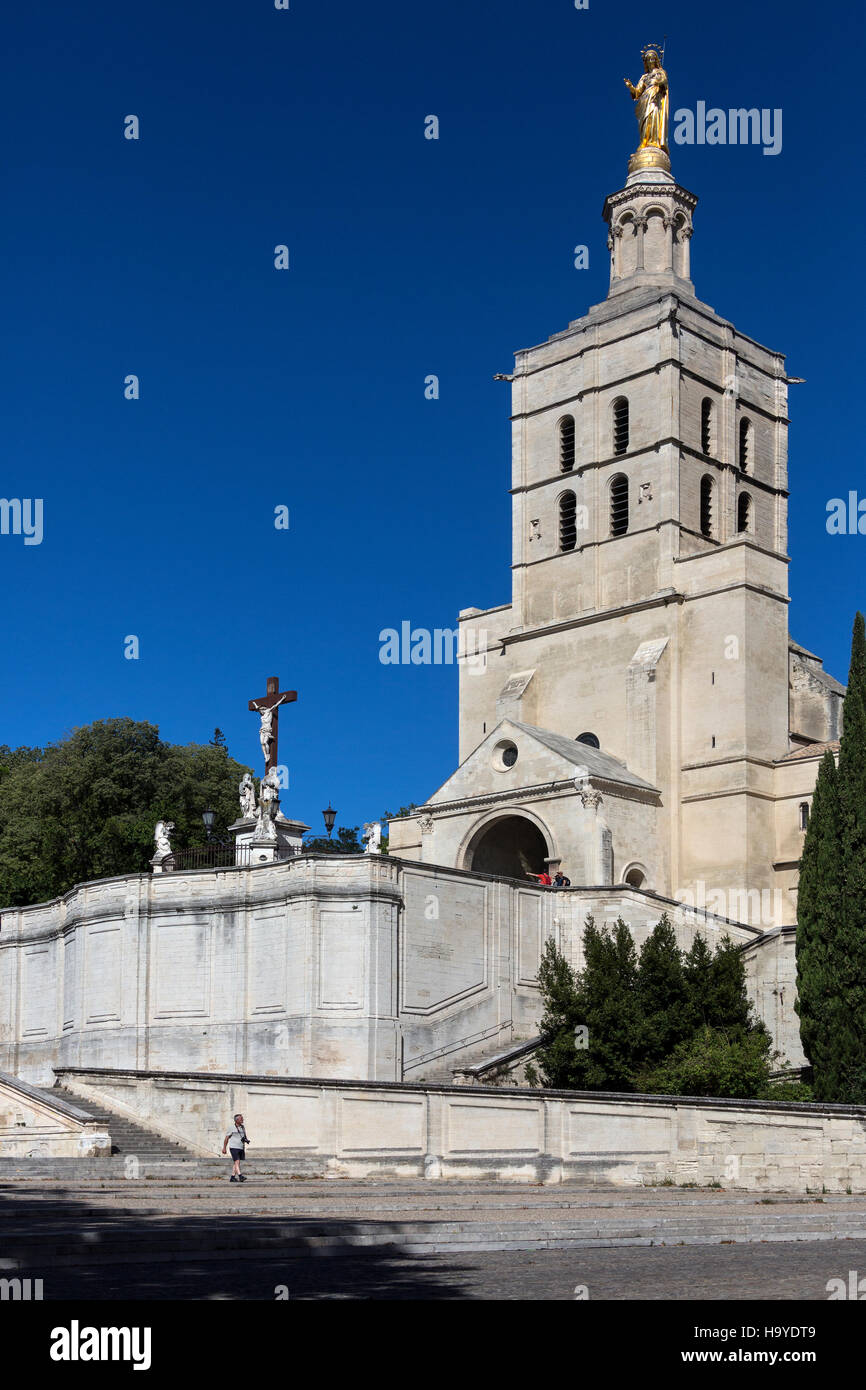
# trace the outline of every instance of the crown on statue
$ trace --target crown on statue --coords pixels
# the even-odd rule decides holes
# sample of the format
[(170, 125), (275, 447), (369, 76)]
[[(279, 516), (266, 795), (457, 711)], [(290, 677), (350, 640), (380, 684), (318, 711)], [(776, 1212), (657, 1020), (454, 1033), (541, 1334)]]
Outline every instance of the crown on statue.
[(656, 54), (663, 66), (664, 58), (664, 43), (660, 44), (651, 43), (644, 46), (641, 50), (641, 55), (644, 60), (651, 51)]

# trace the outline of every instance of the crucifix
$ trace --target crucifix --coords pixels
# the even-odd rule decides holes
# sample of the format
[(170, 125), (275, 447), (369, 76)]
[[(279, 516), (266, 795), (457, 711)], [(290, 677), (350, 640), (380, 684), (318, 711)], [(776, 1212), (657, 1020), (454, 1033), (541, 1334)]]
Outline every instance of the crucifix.
[(268, 677), (266, 696), (249, 701), (248, 708), (260, 714), (261, 724), (259, 737), (265, 762), (265, 774), (278, 765), (278, 710), (280, 705), (297, 701), (297, 691), (279, 692), (279, 677)]

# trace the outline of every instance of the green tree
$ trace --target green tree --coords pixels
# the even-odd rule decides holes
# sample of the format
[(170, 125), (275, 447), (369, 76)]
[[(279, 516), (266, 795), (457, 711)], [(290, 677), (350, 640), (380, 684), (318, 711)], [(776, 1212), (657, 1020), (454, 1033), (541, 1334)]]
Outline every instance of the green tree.
[(738, 1027), (731, 1031), (719, 1028), (704, 1027), (677, 1046), (667, 1059), (641, 1075), (641, 1089), (647, 1093), (748, 1098), (758, 1097), (768, 1086), (771, 1065), (770, 1058), (771, 1040), (765, 1029), (760, 1026), (746, 1033)]
[(794, 1006), (800, 1018), (800, 1034), (803, 1050), (812, 1067), (815, 1099), (832, 1101), (840, 1092), (837, 1045), (837, 1016), (841, 1003), (834, 961), (834, 939), (842, 913), (841, 820), (839, 802), (838, 772), (833, 754), (828, 750), (824, 755), (818, 772), (800, 864), (797, 911), (796, 956), (798, 997)]
[(0, 749), (0, 904), (14, 906), (47, 900), (69, 890), (76, 882), (146, 870), (153, 853), (153, 829), (158, 818), (174, 820), (176, 848), (205, 843), (201, 814), (209, 805), (216, 813), (218, 830), (237, 818), (236, 786), (246, 768), (230, 759), (225, 749), (211, 744), (179, 746), (162, 743), (155, 725), (122, 718), (96, 722), (43, 749)]
[[(712, 952), (703, 937), (697, 936), (687, 954), (681, 952), (666, 914), (656, 925), (637, 958), (631, 932), (620, 918), (613, 930), (598, 928), (588, 916), (584, 934), (584, 969), (576, 975), (551, 940), (546, 944), (538, 976), (544, 1007), (541, 1029), (543, 1041), (526, 1073), (531, 1083), (555, 1088), (755, 1096), (769, 1083), (771, 1040), (763, 1024), (754, 1020), (746, 991), (743, 956), (728, 937)], [(588, 1031), (587, 1045), (582, 1045), (581, 1029)]]
[[(578, 1027), (585, 1024), (584, 1003), (573, 971), (551, 937), (545, 944), (539, 967), (538, 980), (544, 1004), (541, 1033), (545, 1040), (526, 1069), (530, 1084), (535, 1084), (540, 1080), (543, 1085), (556, 1089), (579, 1089), (585, 1083), (583, 1063), (579, 1060), (575, 1034)], [(537, 1068), (541, 1068), (540, 1077)]]
[(308, 837), (303, 843), (304, 852), (312, 854), (358, 854), (363, 853), (363, 847), (358, 838), (359, 826), (349, 827), (336, 827), (336, 839), (323, 836), (316, 836)]
[(223, 748), (227, 748), (227, 740), (222, 730), (217, 726), (214, 731), (210, 744), (211, 746)]
[[(547, 943), (538, 976), (545, 1007), (541, 1028), (545, 1041), (535, 1054), (544, 1086), (574, 1089), (631, 1090), (635, 1059), (639, 1051), (639, 1009), (636, 996), (637, 960), (631, 933), (620, 918), (611, 932), (607, 927), (598, 928), (590, 915), (586, 921), (583, 942), (585, 966), (576, 976), (551, 941)], [(586, 1047), (576, 1037), (577, 1028), (586, 1029)]]
[(687, 991), (682, 954), (677, 945), (675, 933), (666, 912), (641, 947), (637, 975), (637, 991), (642, 1020), (642, 1051), (645, 1058), (654, 1061), (663, 1057), (688, 1035), (690, 1022), (687, 1006)]
[(866, 637), (863, 614), (857, 613), (854, 623), (849, 681), (843, 707), (843, 728), (837, 767), (829, 750), (820, 766), (800, 866), (797, 937), (797, 982), (801, 1040), (813, 1072), (813, 1088), (816, 1099), (829, 1102), (866, 1103)]
[(840, 746), (837, 784), (841, 826), (841, 863), (842, 910), (834, 940), (832, 968), (838, 993), (836, 1049), (838, 1060), (838, 1100), (848, 1103), (866, 1104), (866, 634), (863, 614), (857, 612), (854, 623), (849, 681), (843, 707), (843, 731)]

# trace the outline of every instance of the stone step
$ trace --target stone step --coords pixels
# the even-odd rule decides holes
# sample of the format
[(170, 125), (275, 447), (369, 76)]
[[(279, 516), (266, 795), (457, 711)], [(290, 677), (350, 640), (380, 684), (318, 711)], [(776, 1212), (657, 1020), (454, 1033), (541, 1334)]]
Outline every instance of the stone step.
[(276, 1253), (287, 1259), (311, 1254), (343, 1254), (357, 1248), (386, 1247), (419, 1254), (512, 1250), (567, 1249), (629, 1246), (660, 1246), (845, 1239), (866, 1239), (866, 1221), (843, 1230), (829, 1229), (815, 1221), (771, 1227), (762, 1222), (736, 1231), (692, 1224), (688, 1228), (644, 1229), (639, 1225), (622, 1229), (534, 1227), (481, 1224), (478, 1228), (459, 1223), (376, 1223), (353, 1223), (344, 1229), (328, 1229), (327, 1222), (303, 1222), (246, 1225), (241, 1219), (216, 1229), (173, 1225), (171, 1229), (136, 1228), (56, 1231), (4, 1232), (4, 1269), (44, 1268), (49, 1260), (52, 1265), (135, 1262), (154, 1258), (192, 1260)]
[(157, 1156), (178, 1157), (188, 1154), (194, 1156), (192, 1151), (179, 1142), (168, 1139), (137, 1121), (113, 1111), (105, 1106), (83, 1098), (62, 1086), (56, 1086), (44, 1092), (48, 1100), (55, 1098), (76, 1106), (89, 1114), (99, 1123), (108, 1129), (112, 1142), (112, 1154), (122, 1158), (128, 1155), (153, 1157)]

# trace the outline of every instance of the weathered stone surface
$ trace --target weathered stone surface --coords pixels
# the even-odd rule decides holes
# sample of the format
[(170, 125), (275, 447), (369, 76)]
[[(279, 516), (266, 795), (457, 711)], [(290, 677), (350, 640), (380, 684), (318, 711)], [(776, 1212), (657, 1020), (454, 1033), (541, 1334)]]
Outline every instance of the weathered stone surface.
[(60, 1074), (63, 1084), (82, 1098), (131, 1109), (146, 1124), (203, 1152), (219, 1150), (228, 1116), (242, 1111), (251, 1140), (250, 1159), (289, 1156), (318, 1161), (330, 1176), (364, 1177), (381, 1173), (408, 1177), (484, 1179), (629, 1187), (693, 1183), (745, 1190), (863, 1192), (866, 1153), (866, 1108), (586, 1093), (338, 1082), (249, 1076), (65, 1071)]

